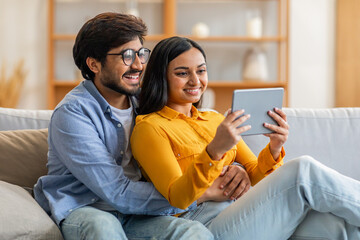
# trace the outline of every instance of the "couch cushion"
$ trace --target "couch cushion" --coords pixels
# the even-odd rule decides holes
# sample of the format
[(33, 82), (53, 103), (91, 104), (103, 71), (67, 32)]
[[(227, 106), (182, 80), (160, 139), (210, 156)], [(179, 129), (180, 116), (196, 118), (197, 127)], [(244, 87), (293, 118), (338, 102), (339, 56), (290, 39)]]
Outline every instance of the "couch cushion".
[(25, 239), (36, 239), (40, 240), (42, 239), (46, 240), (51, 239), (62, 239), (61, 233), (55, 223), (51, 219), (37, 203), (26, 190), (18, 186), (1, 181), (0, 182), (0, 235), (2, 240)]
[(4, 181), (24, 187), (32, 189), (38, 178), (43, 175), (47, 175), (47, 167), (46, 169), (48, 147), (47, 140), (48, 129), (42, 129), (40, 130), (26, 130), (4, 131), (0, 131), (0, 180)]

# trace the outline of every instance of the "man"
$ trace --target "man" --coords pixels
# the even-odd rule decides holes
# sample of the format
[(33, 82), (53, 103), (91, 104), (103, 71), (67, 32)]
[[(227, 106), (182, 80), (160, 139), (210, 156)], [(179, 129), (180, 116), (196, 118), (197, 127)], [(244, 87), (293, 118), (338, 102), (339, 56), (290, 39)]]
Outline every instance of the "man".
[(140, 181), (141, 174), (132, 156), (129, 144), (129, 138), (133, 125), (136, 112), (136, 100), (133, 96), (138, 93), (140, 80), (151, 51), (142, 46), (147, 29), (142, 20), (133, 16), (115, 13), (103, 13), (86, 22), (78, 33), (73, 50), (73, 57), (85, 80), (67, 94), (60, 104), (55, 109), (50, 122), (49, 129), (48, 175), (41, 177), (35, 186), (34, 193), (37, 201), (59, 226), (65, 239), (143, 239), (213, 239), (212, 234), (201, 223), (170, 216), (195, 208), (195, 202), (186, 210), (177, 209), (169, 205), (168, 201), (159, 194), (151, 183)]

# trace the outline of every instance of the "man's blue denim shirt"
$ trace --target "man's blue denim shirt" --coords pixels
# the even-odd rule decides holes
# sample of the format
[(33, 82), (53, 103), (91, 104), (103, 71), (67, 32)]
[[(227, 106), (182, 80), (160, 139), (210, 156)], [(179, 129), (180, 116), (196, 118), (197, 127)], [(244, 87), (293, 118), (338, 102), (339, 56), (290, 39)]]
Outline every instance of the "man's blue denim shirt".
[[(122, 158), (124, 131), (120, 122), (113, 117), (110, 106), (98, 91), (92, 81), (86, 79), (68, 93), (55, 109), (50, 121), (48, 141), (49, 146), (48, 157), (48, 175), (40, 177), (34, 188), (35, 199), (54, 220), (58, 224), (77, 208), (92, 204), (101, 198), (122, 214), (151, 215), (173, 215), (185, 211), (172, 207), (167, 201), (155, 188), (152, 183), (139, 181), (131, 181), (124, 174), (123, 169), (120, 165)], [(197, 207), (195, 202), (186, 211)]]

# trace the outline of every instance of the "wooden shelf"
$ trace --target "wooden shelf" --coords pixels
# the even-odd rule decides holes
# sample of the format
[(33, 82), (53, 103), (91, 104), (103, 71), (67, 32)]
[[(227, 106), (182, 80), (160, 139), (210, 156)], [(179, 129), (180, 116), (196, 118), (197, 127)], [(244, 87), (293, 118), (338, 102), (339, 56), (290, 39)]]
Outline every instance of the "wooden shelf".
[(63, 80), (54, 80), (52, 84), (57, 87), (74, 87), (78, 85), (81, 81), (79, 79), (79, 81)]
[(208, 87), (215, 88), (213, 87), (220, 88), (262, 88), (281, 87), (286, 87), (288, 83), (284, 82), (280, 82), (274, 81), (275, 82), (255, 81), (209, 81), (208, 86)]
[[(280, 82), (272, 81), (274, 82), (254, 81), (209, 81), (208, 83), (208, 87), (227, 88), (231, 87), (232, 88), (236, 87), (237, 88), (258, 88), (262, 87), (266, 88), (275, 87), (285, 87), (287, 84), (284, 82)], [(77, 81), (73, 80), (53, 80), (52, 84), (55, 86), (60, 87), (67, 87), (76, 86), (82, 81), (80, 80)]]
[[(70, 34), (53, 34), (51, 38), (56, 41), (74, 41), (76, 39), (76, 35)], [(167, 37), (164, 35), (149, 35), (145, 37), (146, 42), (147, 41), (159, 41)]]
[[(195, 41), (221, 42), (282, 42), (287, 41), (287, 37), (275, 36), (267, 36), (259, 38), (255, 38), (238, 36), (211, 36), (203, 38), (197, 37), (190, 35), (185, 35), (187, 36), (183, 36), (191, 39)], [(71, 40), (75, 40), (76, 36), (77, 35), (67, 34), (54, 34), (52, 37), (53, 40), (63, 41)], [(147, 41), (159, 41), (169, 36), (164, 35), (149, 35), (145, 37), (146, 42)]]
[[(223, 4), (241, 1), (246, 2), (250, 0), (143, 0), (139, 0), (139, 2), (162, 4), (162, 12), (155, 13), (162, 15), (162, 25), (160, 31), (161, 34), (145, 36), (145, 41), (155, 43), (165, 38), (178, 35), (192, 39), (197, 42), (210, 43), (207, 50), (212, 48), (219, 52), (219, 47), (213, 48), (212, 43), (220, 43), (224, 48), (224, 52), (228, 51), (224, 56), (232, 55), (234, 53), (225, 46), (233, 46), (239, 43), (237, 50), (242, 54), (242, 50), (238, 50), (244, 47), (248, 47), (250, 43), (260, 44), (265, 43), (270, 43), (273, 55), (271, 68), (272, 75), (268, 76), (274, 81), (254, 81), (238, 80), (230, 81), (225, 79), (221, 79), (222, 75), (211, 76), (217, 80), (210, 80), (208, 85), (215, 93), (215, 109), (220, 112), (224, 112), (231, 105), (232, 91), (236, 89), (281, 87), (285, 88), (284, 105), (288, 106), (288, 40), (289, 0), (258, 0), (250, 1), (260, 5), (262, 10), (275, 11), (271, 13), (272, 18), (263, 18), (267, 21), (264, 26), (271, 24), (276, 30), (266, 32), (269, 34), (258, 38), (236, 35), (213, 35), (203, 38), (198, 37), (191, 35), (181, 35), (177, 30), (179, 18), (179, 3), (201, 3), (208, 4), (217, 3), (211, 7), (217, 8)], [(80, 80), (68, 79), (57, 79), (55, 68), (55, 64), (60, 55), (56, 51), (56, 44), (64, 42), (70, 43), (75, 40), (76, 34), (64, 34), (55, 31), (56, 0), (48, 0), (49, 14), (48, 45), (49, 50), (48, 73), (48, 105), (50, 109), (53, 109), (66, 93), (79, 84)], [(273, 8), (268, 8), (267, 2), (271, 2), (278, 4)], [(215, 16), (218, 23), (223, 19)], [(209, 57), (208, 61), (210, 66), (211, 59)], [(125, 0), (115, 0), (121, 2), (125, 2)], [(57, 29), (64, 29), (58, 27), (59, 23), (57, 23)], [(89, 12), (95, 13), (92, 8)], [(208, 27), (213, 27), (210, 22)], [(193, 7), (193, 5), (185, 5), (189, 7)], [(108, 1), (101, 1), (105, 4)], [(69, 1), (69, 5), (74, 2)], [(195, 18), (197, 16), (188, 16)], [(235, 78), (241, 78), (240, 75)], [(188, 30), (183, 32), (190, 32)]]
[[(195, 2), (210, 3), (232, 3), (240, 1), (238, 0), (178, 0), (179, 3), (188, 3), (190, 4)], [(260, 1), (267, 2), (275, 1), (275, 2), (279, 0), (250, 0), (254, 2), (256, 1)]]
[[(214, 92), (217, 99), (215, 102), (215, 109), (220, 112), (224, 112), (231, 106), (232, 100), (233, 91), (237, 89), (263, 88), (268, 88), (281, 87), (285, 89), (285, 92), (288, 88), (288, 82), (279, 82), (249, 81), (209, 81), (208, 85), (208, 89), (212, 89)], [(288, 100), (287, 94), (285, 94), (284, 99), (284, 106), (287, 106)]]
[(270, 37), (272, 36), (267, 36), (259, 38), (255, 38), (239, 36), (211, 36), (204, 38), (196, 37), (190, 35), (184, 37), (190, 38), (196, 41), (200, 41), (217, 42), (280, 42), (287, 41), (287, 39), (286, 37), (276, 36)]

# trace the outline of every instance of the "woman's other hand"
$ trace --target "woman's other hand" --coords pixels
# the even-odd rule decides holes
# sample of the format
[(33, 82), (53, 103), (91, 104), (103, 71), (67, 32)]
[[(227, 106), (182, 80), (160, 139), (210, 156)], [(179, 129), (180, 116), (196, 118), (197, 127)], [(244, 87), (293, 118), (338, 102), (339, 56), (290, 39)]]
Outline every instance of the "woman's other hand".
[(287, 117), (286, 115), (281, 109), (275, 108), (274, 111), (269, 111), (268, 114), (271, 117), (277, 122), (279, 126), (267, 123), (264, 123), (264, 126), (269, 129), (273, 131), (273, 133), (265, 134), (264, 135), (270, 138), (270, 151), (274, 159), (277, 160), (280, 155), (281, 150), (283, 145), (286, 141), (288, 137), (289, 131), (289, 126), (287, 122)]
[(208, 145), (206, 149), (211, 159), (216, 160), (220, 160), (224, 154), (228, 151), (241, 140), (240, 134), (250, 129), (252, 127), (249, 125), (238, 127), (251, 117), (247, 114), (241, 116), (244, 112), (244, 110), (235, 111), (231, 113), (229, 109), (226, 117), (220, 124), (217, 129), (216, 134), (214, 138)]

